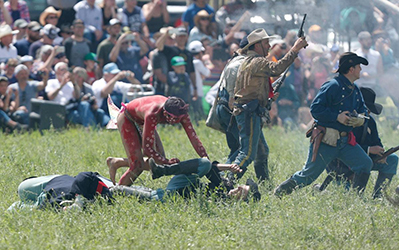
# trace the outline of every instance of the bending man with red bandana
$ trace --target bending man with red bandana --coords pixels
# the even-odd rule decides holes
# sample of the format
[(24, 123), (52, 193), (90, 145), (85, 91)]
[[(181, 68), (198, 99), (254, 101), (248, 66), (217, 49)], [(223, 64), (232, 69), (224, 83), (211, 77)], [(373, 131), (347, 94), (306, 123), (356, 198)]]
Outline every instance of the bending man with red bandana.
[[(166, 97), (157, 95), (135, 99), (127, 104), (117, 117), (117, 124), (127, 156), (129, 168), (123, 175), (119, 181), (119, 185), (123, 185), (130, 186), (145, 168), (143, 156), (153, 158), (157, 164), (170, 165), (181, 162), (178, 158), (167, 159), (159, 136), (156, 130), (157, 124), (175, 124), (180, 123), (186, 132), (191, 143), (199, 156), (208, 158), (206, 151), (198, 137), (193, 127), (188, 114), (188, 105), (182, 99), (175, 97)], [(117, 169), (122, 166), (108, 162), (110, 177), (113, 183), (115, 183), (115, 177)]]

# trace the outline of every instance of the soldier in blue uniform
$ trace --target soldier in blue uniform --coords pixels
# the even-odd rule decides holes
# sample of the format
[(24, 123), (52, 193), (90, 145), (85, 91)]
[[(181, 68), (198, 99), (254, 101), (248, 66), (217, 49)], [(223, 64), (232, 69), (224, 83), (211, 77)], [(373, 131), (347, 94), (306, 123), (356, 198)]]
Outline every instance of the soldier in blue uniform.
[(368, 65), (368, 61), (365, 58), (357, 56), (355, 53), (347, 52), (341, 55), (339, 62), (338, 76), (331, 80), (323, 84), (311, 105), (311, 113), (315, 120), (316, 125), (312, 130), (311, 143), (309, 148), (308, 159), (303, 169), (297, 172), (277, 187), (274, 192), (277, 197), (285, 194), (289, 194), (297, 187), (303, 187), (308, 185), (315, 181), (333, 159), (337, 158), (347, 165), (351, 166), (352, 171), (355, 172), (353, 187), (361, 192), (367, 184), (373, 163), (371, 159), (361, 147), (356, 142), (352, 129), (363, 125), (365, 119), (361, 116), (352, 116), (353, 113), (362, 114), (366, 114), (367, 109), (364, 103), (362, 95), (358, 87), (354, 84), (355, 80), (359, 79), (361, 68), (360, 64)]

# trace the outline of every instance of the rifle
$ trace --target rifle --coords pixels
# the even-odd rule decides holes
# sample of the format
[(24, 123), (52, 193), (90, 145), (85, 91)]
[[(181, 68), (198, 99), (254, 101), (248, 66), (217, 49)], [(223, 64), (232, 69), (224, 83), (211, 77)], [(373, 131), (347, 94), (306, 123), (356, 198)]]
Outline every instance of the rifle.
[(399, 146), (395, 147), (393, 147), (389, 149), (382, 154), (382, 156), (379, 156), (373, 159), (374, 164), (375, 163), (388, 156), (394, 153), (399, 150)]
[[(283, 75), (278, 78), (272, 85), (273, 89), (273, 93), (276, 94), (278, 92), (285, 80), (287, 73), (289, 69), (289, 66), (283, 73)], [(269, 97), (266, 107), (269, 111), (271, 108), (272, 99), (270, 98)]]

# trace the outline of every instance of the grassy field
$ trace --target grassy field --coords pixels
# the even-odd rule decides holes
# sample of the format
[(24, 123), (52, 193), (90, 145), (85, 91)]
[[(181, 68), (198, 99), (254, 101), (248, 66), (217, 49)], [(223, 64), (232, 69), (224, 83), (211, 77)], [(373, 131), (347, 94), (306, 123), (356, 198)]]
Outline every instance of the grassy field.
[[(280, 128), (264, 130), (270, 149), (270, 160), (271, 180), (260, 187), (262, 199), (258, 204), (233, 201), (215, 202), (202, 197), (186, 201), (180, 198), (170, 199), (165, 202), (139, 202), (136, 198), (119, 197), (113, 206), (94, 204), (84, 212), (72, 211), (65, 213), (56, 213), (51, 211), (23, 210), (12, 212), (5, 211), (18, 197), (16, 191), (19, 184), (25, 177), (55, 174), (75, 175), (82, 171), (96, 171), (108, 177), (106, 162), (108, 156), (126, 156), (117, 131), (85, 131), (81, 129), (71, 129), (60, 133), (48, 131), (42, 137), (37, 131), (31, 134), (0, 136), (1, 144), (0, 167), (0, 185), (2, 189), (0, 207), (0, 249), (399, 249), (399, 211), (385, 200), (371, 200), (371, 192), (376, 176), (374, 172), (363, 199), (334, 185), (330, 185), (325, 193), (313, 193), (310, 186), (280, 200), (272, 195), (273, 188), (303, 166), (309, 143), (302, 132), (297, 131), (287, 132)], [(197, 157), (183, 131), (171, 126), (158, 129), (168, 157), (176, 157), (183, 160)], [(224, 161), (228, 151), (223, 135), (208, 128), (202, 123), (197, 131), (212, 160)], [(152, 182), (149, 172), (145, 172), (135, 183), (152, 188), (165, 188), (169, 178), (162, 178)], [(399, 132), (386, 127), (381, 129), (382, 139), (386, 147), (397, 146)], [(391, 188), (399, 185), (399, 178), (395, 176)], [(246, 175), (254, 177), (254, 172), (252, 166)], [(123, 171), (118, 171), (118, 179)], [(318, 181), (325, 177), (325, 172)]]

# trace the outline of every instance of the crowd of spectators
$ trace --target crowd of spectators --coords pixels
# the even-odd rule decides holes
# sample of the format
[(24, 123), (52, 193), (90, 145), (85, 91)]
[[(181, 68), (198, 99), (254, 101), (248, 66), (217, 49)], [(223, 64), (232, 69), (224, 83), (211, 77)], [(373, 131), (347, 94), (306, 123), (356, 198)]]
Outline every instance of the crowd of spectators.
[[(22, 129), (29, 124), (30, 100), (36, 98), (53, 101), (66, 107), (68, 123), (86, 126), (105, 126), (109, 120), (106, 98), (109, 94), (117, 105), (121, 103), (127, 91), (134, 89), (134, 85), (149, 84), (154, 86), (156, 94), (169, 96), (174, 95), (179, 96), (189, 103), (195, 120), (205, 119), (204, 107), (206, 91), (215, 84), (229, 59), (239, 47), (239, 41), (260, 23), (253, 20), (257, 15), (257, 2), (236, 0), (224, 5), (217, 12), (204, 0), (196, 0), (187, 7), (176, 27), (172, 27), (166, 0), (152, 0), (139, 8), (137, 0), (124, 0), (124, 7), (118, 8), (114, 0), (98, 0), (69, 1), (65, 6), (48, 1), (49, 5), (41, 14), (37, 21), (31, 20), (27, 4), (19, 0), (0, 1), (0, 61), (1, 65), (0, 90), (0, 125), (9, 130)], [(343, 52), (343, 43), (327, 44), (327, 28), (324, 22), (306, 23), (306, 33), (309, 46), (295, 61), (289, 69), (279, 97), (273, 105), (271, 110), (272, 124), (293, 127), (299, 124), (304, 127), (312, 120), (307, 109), (321, 85), (336, 72), (339, 55)], [(389, 96), (399, 107), (399, 98), (386, 90), (388, 83), (380, 84), (385, 71), (395, 75), (398, 67), (395, 47), (399, 40), (399, 36), (394, 28), (398, 13), (389, 12), (382, 7), (367, 4), (345, 6), (341, 4), (339, 11), (360, 24), (353, 26), (360, 45), (356, 53), (368, 59), (370, 64), (364, 67), (358, 84), (374, 88), (379, 96)], [(279, 30), (277, 38), (272, 40), (268, 59), (274, 61), (281, 59), (289, 50), (296, 38), (296, 30)], [(345, 30), (347, 19), (341, 19), (341, 23), (336, 20), (330, 20), (330, 24), (338, 22)], [(384, 82), (393, 82), (394, 77)]]

